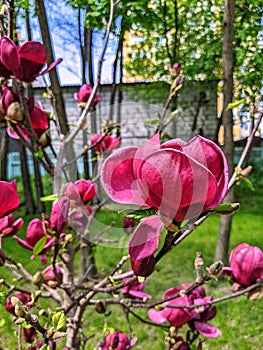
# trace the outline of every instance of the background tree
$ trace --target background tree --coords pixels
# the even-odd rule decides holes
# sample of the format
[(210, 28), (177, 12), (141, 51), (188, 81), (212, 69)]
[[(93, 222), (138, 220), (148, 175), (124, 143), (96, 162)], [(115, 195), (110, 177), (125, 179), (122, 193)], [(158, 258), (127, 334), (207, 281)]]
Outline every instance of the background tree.
[[(222, 119), (224, 130), (224, 145), (223, 149), (227, 159), (230, 175), (234, 165), (234, 154), (233, 131), (233, 116), (232, 109), (228, 109), (228, 104), (232, 102), (233, 98), (233, 82), (234, 60), (233, 44), (234, 30), (234, 12), (235, 4), (234, 0), (225, 0), (224, 23), (223, 50), (222, 64), (223, 72), (223, 83), (224, 105)], [(215, 256), (215, 261), (220, 260), (226, 264), (228, 256), (229, 240), (231, 230), (232, 216), (221, 216), (220, 221)], [(225, 202), (234, 203), (234, 188), (232, 188), (225, 198)]]

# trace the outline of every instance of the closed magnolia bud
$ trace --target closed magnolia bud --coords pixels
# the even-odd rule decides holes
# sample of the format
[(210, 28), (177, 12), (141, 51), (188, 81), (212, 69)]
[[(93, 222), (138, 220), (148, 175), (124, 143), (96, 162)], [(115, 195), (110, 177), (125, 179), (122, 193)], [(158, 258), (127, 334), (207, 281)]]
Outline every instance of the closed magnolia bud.
[(14, 102), (10, 104), (7, 109), (7, 116), (10, 121), (18, 122), (23, 121), (24, 117), (23, 112), (21, 106), (19, 102)]

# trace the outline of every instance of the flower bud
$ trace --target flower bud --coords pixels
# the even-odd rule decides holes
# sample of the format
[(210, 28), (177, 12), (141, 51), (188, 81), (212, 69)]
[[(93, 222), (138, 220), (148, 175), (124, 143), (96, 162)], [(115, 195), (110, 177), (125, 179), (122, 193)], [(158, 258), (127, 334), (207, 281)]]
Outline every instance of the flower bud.
[(155, 264), (156, 263), (155, 259), (153, 255), (143, 259), (137, 260), (132, 260), (131, 258), (131, 263), (133, 271), (134, 271), (135, 275), (145, 277), (149, 277), (147, 276), (151, 275), (154, 270)]
[(263, 253), (261, 249), (257, 247), (248, 245), (246, 242), (237, 246), (232, 252), (230, 256), (230, 267), (232, 271), (233, 276), (236, 282), (244, 287), (249, 286), (254, 283), (259, 279), (263, 278)]
[(21, 106), (19, 102), (14, 102), (8, 106), (7, 111), (7, 116), (10, 121), (18, 122), (23, 121), (24, 117), (23, 112)]

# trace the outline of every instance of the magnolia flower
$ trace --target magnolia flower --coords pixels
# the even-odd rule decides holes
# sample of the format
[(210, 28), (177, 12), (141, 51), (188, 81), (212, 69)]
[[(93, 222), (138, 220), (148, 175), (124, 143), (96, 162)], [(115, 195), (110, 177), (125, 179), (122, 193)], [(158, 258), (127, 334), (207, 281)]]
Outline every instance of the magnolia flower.
[(100, 347), (101, 350), (126, 350), (130, 349), (136, 344), (137, 340), (137, 338), (133, 338), (132, 340), (129, 340), (128, 336), (124, 333), (120, 331), (114, 331), (116, 332), (109, 333), (105, 340), (101, 342)]
[[(18, 298), (22, 303), (22, 304), (26, 306), (31, 300), (31, 298), (28, 294), (24, 293), (19, 293), (14, 295), (14, 297)], [(6, 300), (6, 304), (5, 308), (6, 310), (14, 315), (15, 315), (15, 307), (12, 303), (11, 300), (12, 299), (8, 297)]]
[[(212, 300), (212, 296), (205, 296), (205, 291), (203, 287), (198, 287), (188, 295), (181, 296), (164, 303), (164, 307), (161, 311), (157, 311), (151, 308), (148, 313), (149, 318), (154, 322), (158, 324), (165, 322), (169, 322), (174, 327), (178, 328), (187, 323), (199, 333), (208, 338), (214, 338), (220, 335), (219, 329), (205, 322), (215, 317), (216, 309), (215, 307), (210, 308), (209, 305), (197, 307), (200, 304), (208, 303)], [(163, 296), (163, 300), (174, 295), (182, 290), (186, 289), (190, 285), (186, 284), (183, 284), (175, 288), (172, 288), (166, 291)], [(186, 306), (196, 305), (196, 309), (184, 308), (170, 308), (174, 305), (182, 307)]]
[(123, 229), (125, 233), (129, 234), (133, 232), (134, 230), (135, 224), (136, 226), (136, 221), (134, 219), (125, 217), (123, 223)]
[[(148, 294), (143, 292), (143, 288), (144, 289), (146, 284), (146, 280), (142, 283), (137, 282), (139, 281), (135, 281), (130, 284), (126, 286), (122, 289), (122, 294), (133, 298), (146, 299), (151, 299), (151, 295)], [(126, 282), (130, 279), (128, 277), (121, 282)]]
[[(53, 270), (53, 266), (51, 265), (47, 267), (42, 271), (44, 278), (44, 283), (49, 286), (51, 287), (55, 287), (58, 281), (57, 277), (54, 272)], [(57, 274), (62, 281), (63, 272), (63, 269), (58, 265), (60, 264), (56, 264), (55, 266)]]
[(60, 198), (53, 204), (52, 210), (50, 216), (50, 223), (51, 229), (57, 232), (58, 233), (62, 233), (68, 220), (68, 215), (70, 204), (69, 198), (66, 196), (64, 196)]
[(47, 69), (41, 72), (42, 69), (47, 62), (46, 53), (44, 45), (38, 42), (33, 41), (29, 41), (25, 42), (22, 46), (18, 48), (12, 40), (6, 36), (3, 36), (0, 40), (0, 60), (3, 66), (13, 74), (18, 80), (29, 83), (33, 81), (37, 76), (42, 75), (48, 72), (52, 69), (63, 60), (59, 59), (51, 64)]
[(116, 151), (108, 157), (103, 166), (101, 180), (105, 191), (111, 199), (118, 203), (131, 204), (155, 209), (158, 214), (142, 220), (135, 230), (129, 243), (129, 252), (133, 268), (137, 259), (140, 264), (140, 269), (145, 277), (153, 270), (152, 265), (149, 270), (146, 263), (148, 258), (150, 264), (154, 264), (153, 255), (158, 247), (159, 235), (167, 224), (174, 220), (178, 222), (196, 217), (219, 205), (222, 201), (227, 191), (228, 175), (226, 158), (220, 148), (210, 140), (197, 136), (187, 143), (179, 139), (172, 140), (160, 145), (159, 134), (155, 135), (140, 147), (126, 147)]
[[(20, 123), (16, 122), (22, 122), (24, 118), (23, 112), (20, 104), (20, 100), (18, 95), (14, 93), (8, 88), (3, 88), (2, 105), (2, 111), (11, 122), (15, 122), (17, 126), (17, 128), (26, 140), (31, 138), (29, 130), (24, 126)], [(37, 137), (40, 139), (43, 134), (48, 130), (49, 126), (49, 118), (47, 112), (43, 108), (41, 104), (35, 105), (33, 97), (26, 99), (29, 114), (32, 126), (35, 132)], [(8, 135), (15, 139), (19, 139), (19, 135), (13, 130), (12, 126), (7, 128)]]
[(2, 218), (0, 218), (0, 235), (2, 235), (5, 237), (11, 236), (18, 232), (21, 228), (24, 222), (22, 218), (15, 220), (13, 214), (8, 214), (10, 215), (5, 216)]
[[(86, 104), (89, 99), (93, 89), (91, 85), (89, 84), (85, 84), (81, 86), (79, 92), (74, 94), (74, 97), (77, 101), (80, 107), (85, 107)], [(98, 94), (96, 94), (93, 101), (91, 105), (91, 107), (95, 107), (100, 101), (100, 95)]]
[(37, 336), (37, 332), (35, 328), (33, 327), (29, 327), (31, 328), (23, 328), (23, 335), (25, 342), (30, 343), (31, 343), (35, 340)]
[(73, 183), (71, 182), (67, 183), (64, 189), (64, 193), (68, 196), (70, 200), (74, 200), (77, 205), (81, 202), (85, 204), (86, 205), (89, 201), (93, 199), (96, 194), (97, 189), (97, 185), (91, 181), (89, 180), (82, 179), (78, 180)]
[(253, 284), (259, 279), (263, 279), (263, 253), (261, 249), (255, 246), (251, 246), (246, 243), (242, 243), (233, 249), (230, 256), (230, 271), (236, 283), (232, 288), (236, 289), (240, 286), (247, 287)]
[(95, 149), (98, 153), (105, 152), (109, 152), (115, 148), (116, 148), (119, 146), (120, 142), (120, 137), (115, 138), (111, 135), (106, 135), (103, 139), (102, 141), (97, 144), (96, 143), (102, 138), (103, 134), (92, 134), (90, 138), (91, 145), (96, 144)]
[(18, 243), (23, 247), (29, 250), (33, 251), (35, 246), (40, 240), (41, 239), (46, 236), (47, 238), (46, 242), (40, 254), (44, 254), (46, 252), (51, 249), (54, 244), (55, 239), (53, 238), (47, 237), (45, 231), (44, 224), (40, 219), (36, 218), (32, 220), (29, 222), (26, 232), (26, 238), (27, 239), (23, 240), (16, 236), (15, 237)]
[(0, 181), (0, 218), (1, 218), (5, 216), (14, 211), (19, 206), (20, 202), (17, 192), (16, 184), (16, 180), (14, 180), (10, 183), (5, 181)]

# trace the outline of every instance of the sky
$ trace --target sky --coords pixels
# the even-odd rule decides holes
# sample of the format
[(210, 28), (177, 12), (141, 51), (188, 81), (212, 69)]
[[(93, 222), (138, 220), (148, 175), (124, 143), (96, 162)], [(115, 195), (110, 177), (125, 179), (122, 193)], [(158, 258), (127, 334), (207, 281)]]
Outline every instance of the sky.
[[(66, 5), (64, 1), (59, 0), (54, 4), (50, 5), (50, 1), (47, 10), (48, 20), (54, 48), (54, 59), (63, 58), (63, 62), (58, 67), (59, 78), (61, 85), (81, 85), (80, 52), (76, 37), (78, 29), (77, 26), (77, 12), (67, 5)], [(110, 40), (103, 63), (102, 70), (102, 83), (106, 84), (112, 82), (112, 67), (114, 58), (114, 54), (117, 48), (118, 43), (117, 38), (111, 35)], [(100, 31), (94, 35), (93, 51), (95, 75), (97, 75), (97, 62), (101, 52), (103, 41), (102, 33)], [(31, 16), (32, 38), (33, 40), (42, 42), (41, 34), (36, 16)], [(27, 40), (27, 36), (24, 18), (20, 18), (18, 23), (19, 25), (20, 37), (21, 41)]]

